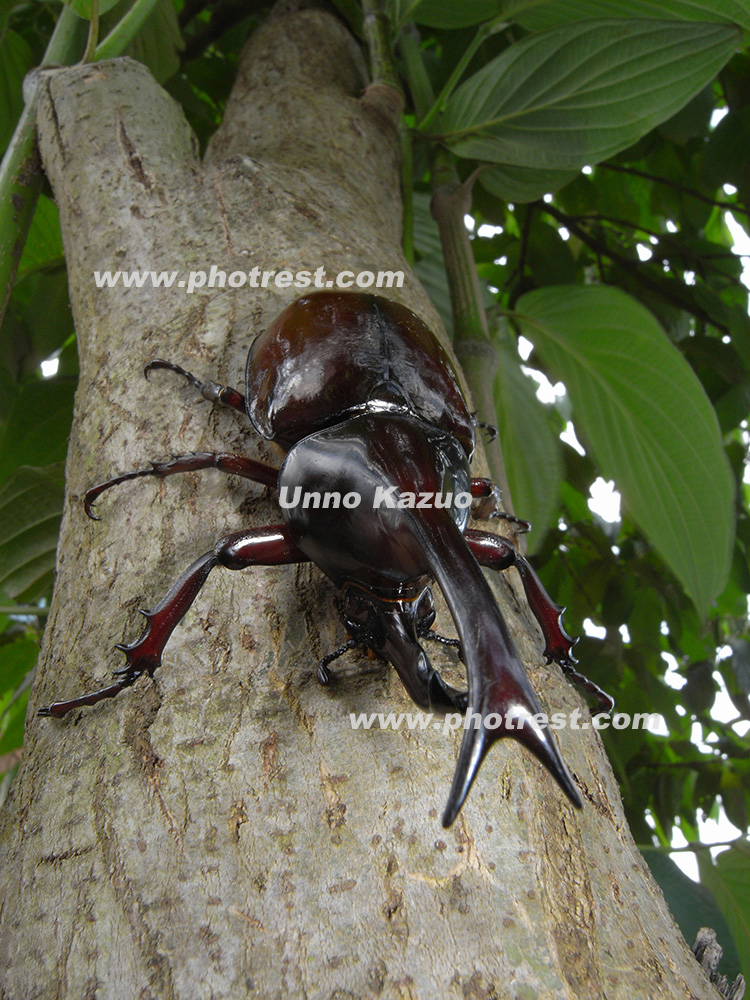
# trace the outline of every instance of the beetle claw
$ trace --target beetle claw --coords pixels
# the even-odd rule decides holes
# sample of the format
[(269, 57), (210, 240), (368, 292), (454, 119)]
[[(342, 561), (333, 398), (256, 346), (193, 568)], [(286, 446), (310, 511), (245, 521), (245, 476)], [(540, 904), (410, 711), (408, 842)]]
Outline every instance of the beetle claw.
[(579, 641), (580, 637), (571, 637), (567, 632), (562, 621), (562, 617), (565, 612), (566, 608), (558, 608), (555, 604), (554, 609), (558, 612), (551, 631), (553, 634), (547, 635), (547, 644), (543, 654), (547, 663), (556, 662), (562, 667), (564, 667), (578, 663), (572, 651)]

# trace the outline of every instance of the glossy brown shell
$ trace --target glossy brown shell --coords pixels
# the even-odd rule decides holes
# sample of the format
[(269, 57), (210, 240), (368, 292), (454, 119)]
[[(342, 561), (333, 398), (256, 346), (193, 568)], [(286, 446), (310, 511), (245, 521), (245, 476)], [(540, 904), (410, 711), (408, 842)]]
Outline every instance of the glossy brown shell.
[(321, 291), (304, 296), (285, 309), (268, 330), (257, 338), (250, 349), (246, 372), (246, 404), (249, 417), (260, 434), (287, 448), (311, 433), (362, 412), (392, 409), (404, 412), (454, 435), (470, 458), (474, 447), (474, 424), (449, 357), (427, 326), (406, 307), (379, 296), (353, 292)]

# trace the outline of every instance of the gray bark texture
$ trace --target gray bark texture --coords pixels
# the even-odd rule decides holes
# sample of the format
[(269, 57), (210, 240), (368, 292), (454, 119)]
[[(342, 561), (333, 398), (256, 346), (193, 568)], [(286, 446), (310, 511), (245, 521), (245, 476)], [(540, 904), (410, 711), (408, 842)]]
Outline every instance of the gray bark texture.
[[(101, 498), (98, 523), (87, 521), (80, 500), (86, 488), (110, 475), (188, 451), (237, 451), (279, 465), (279, 450), (258, 438), (240, 415), (198, 399), (193, 389), (165, 371), (143, 380), (143, 363), (164, 356), (202, 375), (240, 388), (248, 344), (299, 293), (292, 289), (95, 288), (93, 269), (244, 270), (253, 268), (404, 269), (406, 286), (390, 291), (438, 329), (437, 315), (401, 256), (397, 129), (383, 93), (367, 91), (362, 53), (332, 15), (291, 8), (277, 10), (250, 40), (224, 122), (202, 162), (181, 111), (140, 64), (124, 59), (46, 74), (39, 124), (43, 158), (61, 213), (81, 360), (55, 595), (30, 710), (23, 761), (0, 827), (0, 996), (5, 1000), (194, 1000), (252, 998), (456, 998), (709, 1000), (717, 995), (683, 941), (626, 827), (617, 787), (594, 732), (562, 730), (558, 739), (586, 802), (576, 814), (542, 766), (510, 740), (493, 749), (454, 828), (439, 826), (461, 735), (427, 731), (352, 730), (348, 713), (412, 710), (390, 666), (350, 653), (336, 665), (337, 684), (326, 690), (316, 682), (316, 660), (345, 641), (331, 586), (312, 565), (237, 572), (217, 569), (168, 646), (162, 667), (117, 698), (57, 720), (34, 717), (36, 707), (105, 685), (123, 660), (112, 644), (136, 637), (143, 626), (136, 609), (154, 604), (181, 571), (226, 532), (281, 520), (272, 492), (215, 472), (127, 484)], [(545, 711), (569, 711), (584, 704), (556, 669), (542, 666), (540, 637), (514, 579), (493, 584)], [(443, 607), (437, 625), (451, 629)]]

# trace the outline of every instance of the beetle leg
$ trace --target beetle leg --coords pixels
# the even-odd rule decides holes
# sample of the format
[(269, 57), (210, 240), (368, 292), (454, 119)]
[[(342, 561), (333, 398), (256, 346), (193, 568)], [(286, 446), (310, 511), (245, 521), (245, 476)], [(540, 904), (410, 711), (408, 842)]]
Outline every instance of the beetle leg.
[(499, 432), (496, 426), (487, 422), (476, 419), (476, 415), (472, 414), (472, 420), (475, 428), (482, 430), (486, 433), (486, 443), (492, 443), (497, 437)]
[(151, 370), (162, 369), (172, 371), (182, 376), (196, 388), (206, 400), (213, 402), (219, 402), (230, 407), (247, 416), (245, 397), (234, 388), (223, 386), (212, 381), (201, 381), (191, 373), (176, 364), (160, 359), (155, 359), (144, 368), (144, 375), (148, 381)]
[(489, 478), (481, 477), (470, 479), (470, 493), (476, 502), (472, 508), (472, 515), (478, 519), (489, 519), (497, 516), (500, 511), (501, 496), (499, 487)]
[(373, 636), (371, 647), (392, 664), (399, 676), (408, 694), (419, 707), (438, 711), (465, 710), (468, 703), (467, 693), (454, 688), (445, 682), (438, 671), (434, 669), (418, 641), (418, 635), (413, 621), (405, 617), (396, 605), (391, 608), (384, 607), (378, 617), (382, 632), (377, 638)]
[(317, 672), (317, 676), (320, 684), (325, 686), (329, 684), (331, 680), (331, 674), (328, 669), (328, 665), (350, 650), (362, 646), (358, 639), (351, 638), (347, 642), (332, 653), (328, 654), (319, 661)]
[(575, 642), (566, 632), (560, 619), (565, 609), (554, 603), (547, 593), (535, 571), (525, 558), (518, 553), (510, 542), (501, 536), (481, 531), (467, 530), (464, 536), (471, 551), (481, 566), (501, 571), (515, 565), (519, 573), (529, 605), (542, 630), (545, 641), (544, 655), (547, 661), (555, 660), (563, 667), (577, 662), (571, 653)]
[(472, 507), (472, 516), (476, 519), (490, 519), (495, 518), (502, 519), (513, 526), (512, 530), (517, 534), (527, 533), (532, 528), (530, 523), (501, 509), (501, 495), (499, 487), (489, 478), (479, 477), (470, 479), (471, 495), (476, 501)]
[(572, 653), (572, 648), (578, 640), (572, 640), (565, 630), (561, 620), (564, 610), (551, 600), (534, 570), (525, 558), (518, 554), (510, 542), (500, 536), (483, 532), (468, 530), (465, 534), (467, 544), (479, 563), (493, 569), (502, 570), (514, 565), (519, 572), (530, 607), (541, 627), (546, 643), (544, 654), (547, 661), (555, 660), (561, 667), (564, 673), (588, 692), (595, 695), (603, 712), (611, 712), (614, 707), (614, 699), (606, 692), (572, 666), (577, 662)]
[(128, 472), (96, 485), (87, 491), (84, 497), (84, 508), (88, 516), (95, 520), (99, 519), (92, 512), (93, 505), (104, 491), (121, 483), (145, 476), (152, 476), (163, 478), (174, 474), (211, 468), (216, 468), (226, 473), (240, 476), (273, 488), (277, 486), (278, 470), (265, 464), (240, 455), (225, 453), (196, 453), (178, 456), (164, 462), (152, 462), (150, 468)]
[(180, 576), (167, 593), (152, 610), (143, 612), (147, 620), (147, 628), (140, 638), (129, 644), (117, 644), (117, 648), (126, 654), (127, 664), (117, 682), (107, 687), (68, 701), (54, 703), (39, 710), (38, 715), (60, 717), (71, 710), (113, 697), (130, 685), (143, 673), (151, 674), (160, 665), (162, 653), (171, 634), (190, 607), (214, 567), (219, 564), (230, 569), (241, 569), (255, 565), (280, 565), (308, 561), (306, 556), (295, 546), (283, 524), (232, 533), (220, 540), (213, 549), (199, 558)]
[(563, 673), (589, 693), (594, 694), (599, 704), (600, 710), (606, 713), (611, 713), (615, 706), (615, 702), (614, 698), (583, 674), (577, 671), (568, 664), (560, 664)]
[(77, 708), (95, 704), (104, 699), (115, 697), (121, 691), (135, 682), (142, 672), (130, 672), (112, 685), (73, 699), (63, 702), (55, 702), (48, 706), (38, 709), (37, 715), (43, 717), (61, 717), (71, 710)]

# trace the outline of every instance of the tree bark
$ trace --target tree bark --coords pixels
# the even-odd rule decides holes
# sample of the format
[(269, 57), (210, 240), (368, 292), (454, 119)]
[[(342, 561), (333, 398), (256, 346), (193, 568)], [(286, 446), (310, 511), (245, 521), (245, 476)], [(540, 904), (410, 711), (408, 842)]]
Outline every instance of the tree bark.
[[(352, 730), (348, 713), (412, 710), (391, 667), (350, 653), (336, 667), (336, 684), (325, 690), (315, 680), (316, 661), (344, 640), (331, 585), (310, 565), (234, 573), (217, 569), (170, 642), (161, 669), (115, 699), (57, 720), (29, 717), (24, 757), (0, 830), (0, 996), (5, 1000), (40, 998), (483, 998), (712, 998), (717, 996), (680, 935), (627, 829), (614, 778), (592, 730), (562, 731), (558, 740), (586, 801), (577, 814), (539, 764), (510, 740), (492, 751), (456, 824), (446, 833), (438, 823), (451, 781), (459, 740), (436, 731)], [(164, 356), (202, 375), (239, 388), (250, 341), (299, 293), (271, 288), (95, 288), (93, 269), (205, 270), (297, 269), (405, 270), (406, 286), (390, 292), (438, 329), (438, 317), (401, 256), (397, 131), (384, 94), (367, 91), (361, 52), (333, 16), (286, 5), (257, 30), (244, 54), (225, 120), (202, 162), (181, 111), (140, 65), (125, 59), (46, 74), (39, 126), (43, 160), (60, 208), (81, 363), (55, 594), (30, 709), (102, 686), (123, 659), (111, 646), (139, 634), (138, 607), (154, 604), (181, 570), (227, 532), (281, 520), (271, 492), (215, 473), (130, 483), (101, 498), (98, 523), (86, 521), (80, 497), (92, 483), (173, 453), (237, 450), (278, 466), (280, 453), (255, 436), (239, 415), (206, 403), (169, 372), (140, 375), (145, 361)], [(583, 703), (555, 669), (542, 667), (540, 636), (512, 579), (495, 587), (545, 711), (569, 711)]]

